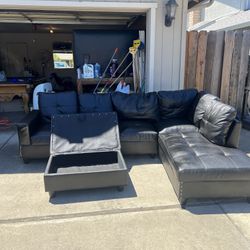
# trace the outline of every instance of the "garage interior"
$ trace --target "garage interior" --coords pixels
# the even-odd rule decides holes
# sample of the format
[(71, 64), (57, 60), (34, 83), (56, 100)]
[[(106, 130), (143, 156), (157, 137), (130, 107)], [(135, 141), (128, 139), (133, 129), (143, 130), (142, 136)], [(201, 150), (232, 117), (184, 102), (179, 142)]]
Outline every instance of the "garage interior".
[[(83, 11), (78, 12), (52, 11), (40, 11), (0, 10), (0, 68), (1, 74), (0, 85), (10, 83), (30, 85), (29, 102), (29, 108), (32, 108), (32, 94), (35, 87), (39, 84), (51, 81), (51, 75), (56, 75), (63, 84), (64, 88), (59, 91), (73, 90), (77, 90), (77, 68), (82, 69), (84, 63), (93, 64), (100, 64), (102, 74), (105, 69), (115, 49), (119, 48), (115, 56), (118, 65), (128, 51), (134, 40), (139, 38), (139, 32), (145, 37), (146, 25), (146, 13), (85, 12)], [(0, 112), (20, 111), (24, 109), (22, 99), (17, 96), (10, 101), (0, 97)], [(91, 93), (100, 79), (86, 79), (83, 90)], [(130, 85), (133, 86), (133, 68), (131, 65), (123, 75)], [(124, 62), (123, 66), (118, 71), (116, 76), (123, 71), (132, 59), (130, 54)], [(108, 68), (105, 78), (110, 78), (110, 73)]]

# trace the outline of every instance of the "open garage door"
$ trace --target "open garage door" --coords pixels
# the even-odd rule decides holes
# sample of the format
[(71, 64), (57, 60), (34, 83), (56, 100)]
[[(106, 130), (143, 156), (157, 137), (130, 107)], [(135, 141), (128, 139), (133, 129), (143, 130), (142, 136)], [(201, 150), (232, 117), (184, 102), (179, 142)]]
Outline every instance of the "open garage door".
[[(155, 11), (157, 3), (109, 2), (100, 2), (86, 1), (82, 2), (76, 1), (27, 1), (21, 2), (12, 0), (7, 3), (0, 3), (1, 10), (0, 13), (0, 30), (1, 34), (12, 33), (27, 33), (32, 34), (46, 33), (54, 34), (54, 37), (68, 33), (68, 37), (62, 40), (72, 40), (74, 43), (74, 36), (73, 32), (76, 30), (110, 30), (129, 31), (142, 30), (146, 31), (147, 56), (146, 63), (147, 71), (146, 81), (148, 82), (146, 90), (153, 90), (154, 55), (155, 45), (155, 28), (156, 20)], [(33, 45), (43, 56), (44, 61), (49, 60), (48, 56), (49, 52), (42, 49), (39, 50), (39, 46), (34, 46), (38, 39), (32, 39)], [(48, 70), (44, 67), (45, 75)], [(27, 52), (30, 53), (29, 47)]]

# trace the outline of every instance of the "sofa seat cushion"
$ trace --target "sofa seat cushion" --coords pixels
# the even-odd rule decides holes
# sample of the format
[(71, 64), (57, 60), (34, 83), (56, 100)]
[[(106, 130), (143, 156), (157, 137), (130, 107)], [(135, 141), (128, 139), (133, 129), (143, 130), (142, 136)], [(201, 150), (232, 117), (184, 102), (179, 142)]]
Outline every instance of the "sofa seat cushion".
[(190, 107), (195, 100), (196, 96), (198, 95), (198, 91), (195, 89), (184, 89), (186, 90), (168, 91), (159, 91), (158, 94), (159, 103), (160, 117), (161, 120), (166, 120), (174, 118), (179, 118), (188, 117), (188, 115)]
[(112, 101), (114, 108), (118, 115), (119, 119), (126, 120), (134, 119), (136, 120), (140, 119), (141, 120), (158, 120), (158, 101), (157, 94), (154, 92), (143, 94), (131, 93), (133, 94), (124, 94), (119, 92), (116, 92), (112, 93)]
[(173, 119), (164, 120), (160, 120), (160, 121), (156, 123), (157, 131), (160, 133), (164, 133), (164, 130), (170, 127), (171, 127), (179, 125), (191, 125), (191, 123), (188, 119), (182, 118), (171, 118)]
[(72, 91), (68, 92), (54, 93), (39, 93), (39, 109), (42, 115), (43, 120), (46, 122), (50, 123), (51, 117), (52, 115), (59, 114), (73, 114), (78, 112), (77, 97), (76, 93)]
[(219, 146), (213, 144), (200, 134), (194, 126), (176, 126), (168, 129), (163, 133), (159, 134), (159, 144), (164, 153), (167, 154), (169, 160), (172, 168), (178, 179), (183, 182), (217, 181), (222, 180), (220, 181), (250, 180), (250, 158), (245, 155), (242, 151), (236, 149)]
[(113, 108), (110, 94), (97, 94), (89, 93), (79, 94), (80, 113), (84, 113), (103, 112), (113, 112)]
[(138, 142), (143, 141), (141, 142), (150, 141), (157, 141), (158, 135), (156, 130), (152, 124), (150, 122), (146, 121), (131, 120), (129, 121), (119, 121), (120, 139), (121, 141)]
[(34, 133), (31, 137), (31, 144), (34, 145), (49, 145), (50, 143), (50, 139), (51, 129), (50, 124), (44, 124), (39, 127), (38, 126), (37, 132)]

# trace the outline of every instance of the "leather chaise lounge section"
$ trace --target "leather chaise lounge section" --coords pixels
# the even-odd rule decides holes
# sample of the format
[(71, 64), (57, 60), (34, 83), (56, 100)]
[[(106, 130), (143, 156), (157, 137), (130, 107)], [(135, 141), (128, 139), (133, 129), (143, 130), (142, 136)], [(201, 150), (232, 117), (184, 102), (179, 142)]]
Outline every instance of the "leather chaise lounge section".
[(237, 149), (214, 145), (201, 135), (193, 126), (187, 127), (178, 126), (178, 127), (168, 128), (164, 133), (159, 135), (159, 154), (166, 171), (178, 198), (183, 207), (185, 205), (186, 201), (191, 198), (213, 198), (236, 197), (249, 197), (250, 183), (250, 163), (249, 159), (244, 153)]
[(178, 198), (183, 208), (188, 199), (201, 198), (249, 197), (250, 193), (250, 159), (244, 153), (237, 149), (239, 142), (240, 124), (236, 119), (236, 110), (233, 108), (219, 101), (216, 97), (208, 94), (200, 97), (196, 105), (192, 116), (193, 124), (189, 125), (178, 125), (166, 128), (159, 132), (159, 155), (167, 173)]
[(50, 130), (50, 115), (55, 114), (61, 114), (103, 112), (118, 112), (121, 148), (123, 154), (148, 154), (153, 155), (158, 154), (163, 164), (177, 196), (183, 207), (188, 199), (197, 198), (250, 197), (250, 159), (244, 153), (237, 149), (239, 142), (241, 123), (237, 120), (235, 109), (221, 102), (217, 97), (192, 89), (175, 91), (163, 91), (144, 94), (133, 94), (127, 95), (119, 93), (107, 94), (82, 94), (78, 96), (75, 92), (69, 92), (53, 94), (45, 93), (40, 94), (39, 103), (40, 111), (34, 111), (29, 114), (18, 127), (20, 147), (20, 153), (24, 161), (39, 158), (47, 158), (49, 154)]

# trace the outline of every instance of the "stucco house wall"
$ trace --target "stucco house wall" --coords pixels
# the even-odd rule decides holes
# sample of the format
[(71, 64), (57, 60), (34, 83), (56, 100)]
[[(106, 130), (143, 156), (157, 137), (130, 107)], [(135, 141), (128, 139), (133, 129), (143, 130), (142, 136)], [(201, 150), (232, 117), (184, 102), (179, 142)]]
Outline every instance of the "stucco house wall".
[(225, 16), (244, 10), (248, 9), (250, 6), (250, 1), (248, 0), (215, 0), (215, 2), (209, 7), (203, 10), (203, 12), (202, 21), (206, 20), (207, 21), (213, 20), (220, 17)]
[(184, 84), (184, 76), (186, 36), (187, 12), (187, 1), (183, 1), (179, 0), (177, 2), (179, 6), (176, 13), (176, 17), (171, 27), (166, 27), (164, 24), (165, 12), (165, 5), (166, 1), (158, 0), (158, 7), (156, 11), (156, 37), (155, 60), (154, 89), (155, 90), (171, 90), (183, 88)]
[[(250, 23), (250, 0), (237, 0), (239, 1), (233, 0), (215, 0), (211, 6), (207, 8), (203, 9), (196, 9), (201, 11), (201, 19), (197, 22), (193, 23), (189, 22), (188, 30), (199, 30), (197, 31), (205, 30), (209, 31), (220, 30), (230, 30), (245, 29), (249, 29)], [(189, 17), (192, 17), (193, 11), (189, 12)]]

